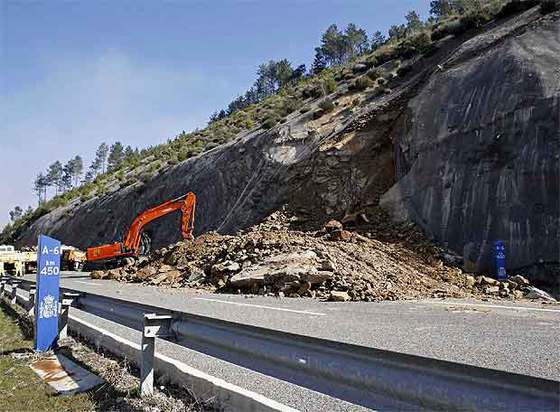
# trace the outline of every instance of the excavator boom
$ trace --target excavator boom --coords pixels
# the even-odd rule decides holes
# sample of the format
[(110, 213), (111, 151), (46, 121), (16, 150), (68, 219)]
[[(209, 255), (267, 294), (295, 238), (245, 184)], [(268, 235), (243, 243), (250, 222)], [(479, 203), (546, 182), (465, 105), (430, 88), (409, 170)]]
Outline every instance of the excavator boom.
[(119, 242), (90, 248), (87, 249), (87, 260), (92, 261), (107, 260), (122, 257), (138, 256), (141, 251), (142, 231), (147, 224), (174, 211), (181, 210), (182, 214), (182, 221), (181, 228), (182, 234), (185, 239), (192, 239), (192, 234), (194, 226), (194, 220), (196, 204), (196, 197), (194, 193), (190, 192), (188, 194), (166, 202), (160, 205), (145, 211), (136, 217), (127, 233), (123, 243)]

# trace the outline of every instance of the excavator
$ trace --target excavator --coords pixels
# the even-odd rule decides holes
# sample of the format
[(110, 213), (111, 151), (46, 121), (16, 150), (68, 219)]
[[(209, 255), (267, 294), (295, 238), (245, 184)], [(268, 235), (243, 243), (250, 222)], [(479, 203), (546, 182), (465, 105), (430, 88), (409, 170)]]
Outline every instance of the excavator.
[(182, 196), (145, 211), (136, 217), (126, 235), (124, 242), (119, 242), (88, 248), (86, 254), (87, 263), (89, 267), (99, 267), (116, 265), (132, 260), (136, 257), (149, 254), (151, 246), (151, 241), (148, 235), (143, 232), (144, 227), (149, 223), (172, 212), (180, 210), (182, 213), (182, 225), (181, 227), (183, 238), (188, 239), (193, 239), (194, 220), (196, 204), (196, 196), (192, 191)]

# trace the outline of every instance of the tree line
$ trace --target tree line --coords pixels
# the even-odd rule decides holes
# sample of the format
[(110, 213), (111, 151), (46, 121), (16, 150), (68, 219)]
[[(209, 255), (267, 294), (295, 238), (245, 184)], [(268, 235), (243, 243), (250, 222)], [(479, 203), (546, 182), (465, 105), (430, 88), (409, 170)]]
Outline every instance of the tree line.
[(422, 30), (441, 19), (456, 13), (463, 13), (468, 10), (482, 8), (480, 0), (431, 0), (430, 5), (430, 16), (425, 23), (416, 11), (412, 10), (405, 15), (405, 23), (391, 26), (386, 37), (381, 31), (375, 31), (370, 37), (365, 30), (350, 22), (343, 31), (335, 24), (330, 25), (322, 35), (320, 46), (315, 48), (315, 56), (309, 71), (304, 63), (294, 67), (288, 59), (282, 59), (278, 61), (271, 60), (260, 65), (257, 70), (257, 77), (252, 86), (243, 94), (237, 97), (225, 108), (214, 112), (209, 119), (209, 124), (217, 121), (275, 94), (285, 86), (298, 82), (301, 78), (317, 75), (327, 68), (345, 64), (363, 54), (372, 52), (387, 43), (401, 40), (414, 33)]
[[(94, 159), (84, 176), (84, 165), (82, 157), (78, 155), (72, 158), (64, 164), (58, 160), (49, 165), (46, 171), (40, 173), (36, 176), (33, 187), (34, 192), (38, 198), (39, 205), (44, 204), (47, 200), (48, 188), (54, 189), (54, 196), (60, 195), (81, 185), (93, 181), (98, 175), (115, 170), (128, 158), (138, 155), (138, 149), (134, 149), (130, 146), (125, 147), (118, 141), (109, 146), (105, 143), (100, 144), (95, 153)], [(14, 217), (18, 217), (17, 211)], [(11, 212), (10, 217), (14, 221)]]

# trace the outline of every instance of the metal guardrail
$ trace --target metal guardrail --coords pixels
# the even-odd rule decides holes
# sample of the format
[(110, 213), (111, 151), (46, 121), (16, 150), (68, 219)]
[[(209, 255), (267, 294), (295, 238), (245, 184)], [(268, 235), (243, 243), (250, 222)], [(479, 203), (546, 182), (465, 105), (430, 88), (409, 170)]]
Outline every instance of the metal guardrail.
[[(64, 292), (80, 292), (76, 305), (79, 309), (109, 320), (146, 333), (145, 313), (156, 313), (168, 322), (164, 338), (186, 347), (353, 403), (372, 408), (407, 409), (415, 408), (453, 410), (506, 410), (557, 411), (560, 404), (560, 382), (518, 374), (337, 342), (226, 321), (74, 290), (63, 288)], [(33, 282), (23, 280), (22, 287), (33, 287)]]

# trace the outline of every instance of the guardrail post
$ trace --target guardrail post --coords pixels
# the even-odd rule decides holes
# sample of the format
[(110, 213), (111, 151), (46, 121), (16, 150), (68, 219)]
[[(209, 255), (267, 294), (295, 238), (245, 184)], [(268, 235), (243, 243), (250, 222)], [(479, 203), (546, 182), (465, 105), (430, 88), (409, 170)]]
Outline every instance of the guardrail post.
[(32, 286), (29, 290), (29, 294), (28, 309), (27, 307), (28, 312), (28, 316), (32, 317), (34, 316), (35, 302), (36, 292), (36, 288)]
[(61, 310), (59, 320), (59, 339), (63, 339), (68, 337), (68, 321), (69, 309), (80, 296), (80, 293), (76, 293), (64, 292), (61, 303)]
[(10, 285), (11, 283), (11, 299), (10, 303), (13, 305), (16, 305), (17, 301), (17, 289), (19, 285), (22, 282), (15, 280), (11, 280)]
[(3, 277), (1, 278), (0, 279), (0, 296), (4, 294), (5, 288), (6, 282), (7, 284), (7, 279)]
[(159, 315), (152, 313), (144, 314), (143, 321), (143, 329), (141, 351), (141, 397), (149, 396), (153, 395), (154, 373), (155, 337), (165, 337), (171, 335), (171, 327), (172, 315)]

